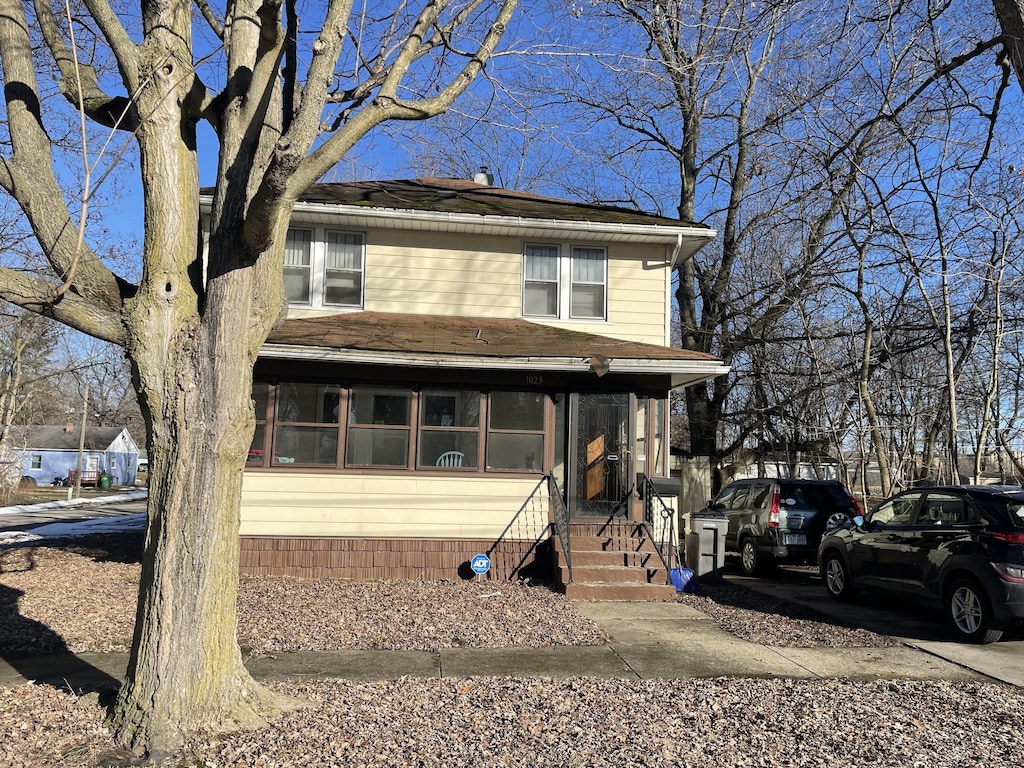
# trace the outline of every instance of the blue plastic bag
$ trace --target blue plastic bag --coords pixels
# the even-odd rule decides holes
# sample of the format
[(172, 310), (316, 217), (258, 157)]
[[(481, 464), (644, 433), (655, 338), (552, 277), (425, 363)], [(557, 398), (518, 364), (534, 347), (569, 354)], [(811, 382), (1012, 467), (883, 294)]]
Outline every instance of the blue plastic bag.
[(681, 568), (679, 569), (671, 569), (670, 576), (672, 582), (677, 592), (697, 592), (697, 581), (693, 570), (688, 568)]

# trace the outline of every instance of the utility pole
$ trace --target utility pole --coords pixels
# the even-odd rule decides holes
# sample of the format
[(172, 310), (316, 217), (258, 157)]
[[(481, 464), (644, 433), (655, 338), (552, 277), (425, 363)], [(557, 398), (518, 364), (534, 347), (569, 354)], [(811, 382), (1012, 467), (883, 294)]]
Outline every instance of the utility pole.
[(89, 409), (89, 382), (87, 378), (85, 382), (83, 407), (75, 476), (75, 481), (72, 490), (72, 498), (80, 498), (83, 457), (88, 409)]

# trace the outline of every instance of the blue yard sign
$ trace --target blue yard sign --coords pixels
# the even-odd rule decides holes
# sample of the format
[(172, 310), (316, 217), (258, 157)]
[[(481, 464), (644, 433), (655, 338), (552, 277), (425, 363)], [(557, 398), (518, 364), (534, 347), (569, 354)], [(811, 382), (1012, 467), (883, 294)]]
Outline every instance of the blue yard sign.
[(476, 574), (481, 575), (486, 573), (489, 571), (491, 563), (489, 558), (484, 554), (477, 554), (472, 559), (470, 563), (472, 571)]

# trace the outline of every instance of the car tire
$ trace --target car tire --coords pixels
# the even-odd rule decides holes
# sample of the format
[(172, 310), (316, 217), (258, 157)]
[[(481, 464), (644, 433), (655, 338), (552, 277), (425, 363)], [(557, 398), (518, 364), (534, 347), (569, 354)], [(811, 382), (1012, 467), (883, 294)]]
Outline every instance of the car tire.
[(744, 574), (751, 577), (761, 571), (761, 559), (754, 541), (749, 537), (745, 537), (742, 541), (739, 547), (741, 567)]
[(849, 570), (841, 556), (834, 552), (830, 552), (824, 556), (821, 567), (821, 574), (827, 591), (833, 599), (846, 601), (852, 598), (854, 589)]
[(990, 602), (984, 590), (976, 579), (968, 577), (959, 577), (951, 583), (946, 593), (946, 615), (955, 631), (961, 639), (967, 642), (985, 644), (994, 642), (1000, 639), (1003, 633), (1003, 624), (995, 620)]

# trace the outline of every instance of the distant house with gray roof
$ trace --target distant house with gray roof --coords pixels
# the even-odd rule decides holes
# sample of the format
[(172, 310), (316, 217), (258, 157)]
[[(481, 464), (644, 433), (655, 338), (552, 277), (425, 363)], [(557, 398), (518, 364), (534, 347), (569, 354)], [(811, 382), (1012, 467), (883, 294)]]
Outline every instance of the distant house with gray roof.
[(88, 485), (96, 485), (102, 473), (110, 474), (112, 485), (131, 485), (135, 483), (139, 449), (127, 429), (114, 427), (86, 427), (84, 443), (81, 439), (81, 428), (75, 425), (55, 426), (39, 426), (12, 427), (8, 449), (23, 456), (22, 476), (34, 478), (39, 485), (50, 484), (57, 478), (72, 478), (77, 466), (80, 444), (82, 452), (82, 483)]

